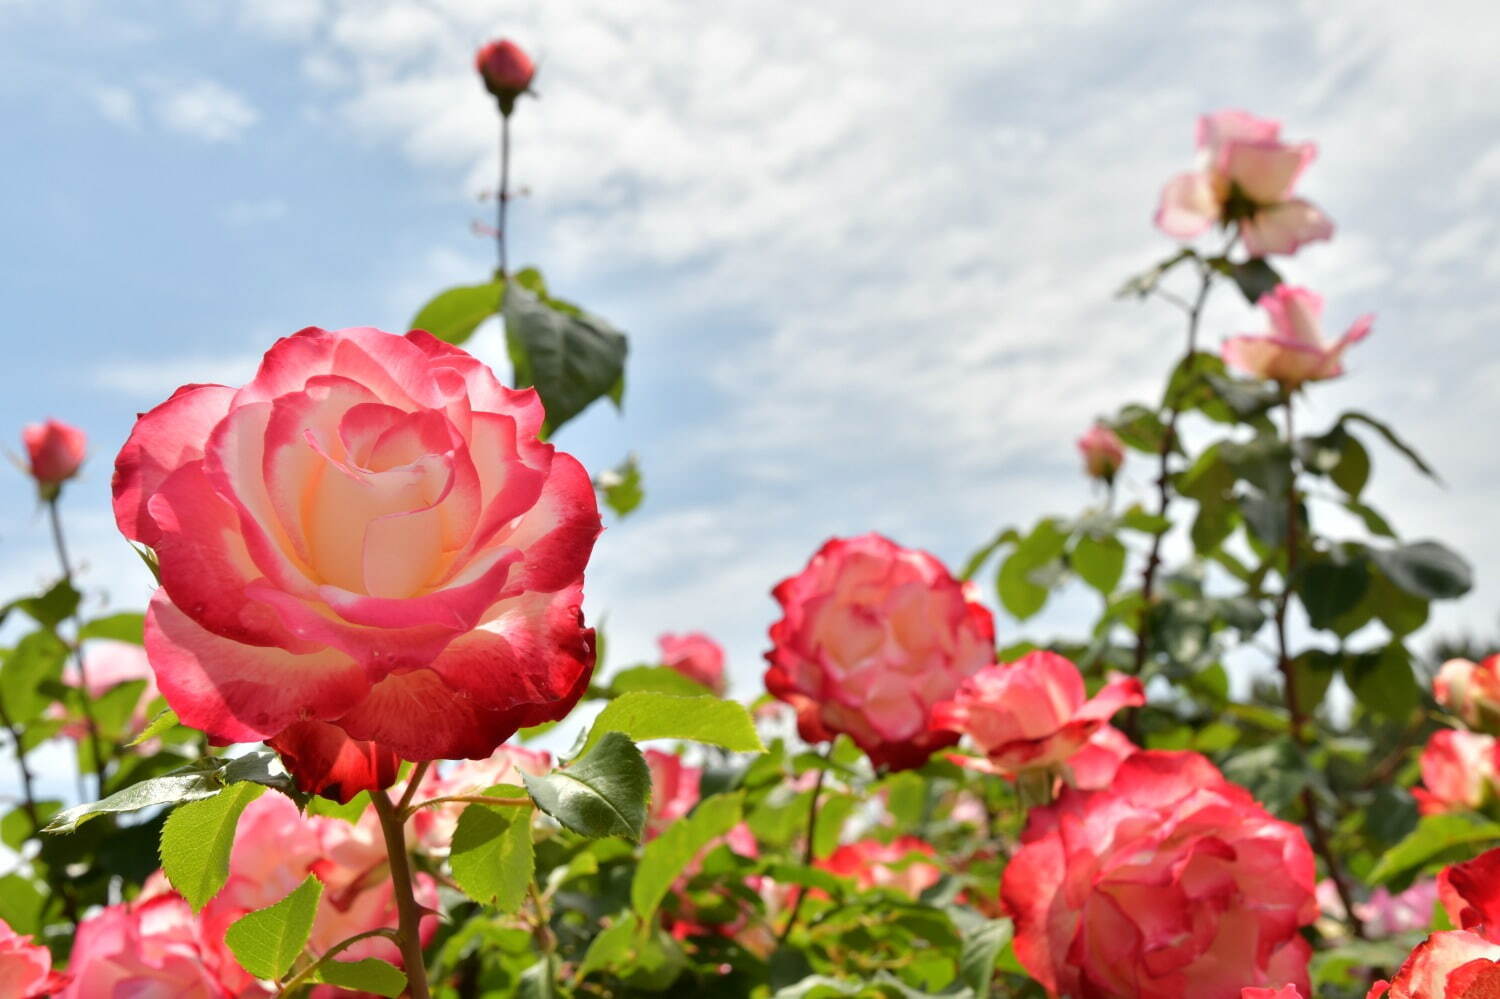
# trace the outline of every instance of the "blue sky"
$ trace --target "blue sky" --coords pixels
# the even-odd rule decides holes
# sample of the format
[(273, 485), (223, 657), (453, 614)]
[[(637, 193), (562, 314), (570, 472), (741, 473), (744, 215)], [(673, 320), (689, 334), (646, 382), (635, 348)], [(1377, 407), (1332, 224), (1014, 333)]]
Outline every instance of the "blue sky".
[[(65, 502), (94, 602), (142, 606), (149, 586), (107, 513), (108, 467), (134, 416), (186, 381), (243, 381), (271, 340), (306, 325), (402, 327), (432, 290), (487, 275), (493, 249), (468, 231), (496, 167), (492, 111), (470, 68), (475, 45), (508, 34), (539, 55), (541, 97), (518, 114), (513, 258), (542, 265), (554, 290), (610, 318), (633, 335), (626, 414), (594, 409), (557, 438), (596, 471), (635, 449), (646, 467), (647, 505), (602, 538), (588, 584), (592, 613), (607, 614), (613, 663), (649, 657), (658, 632), (703, 628), (728, 645), (738, 694), (757, 691), (772, 587), (829, 536), (878, 529), (958, 563), (1001, 525), (1077, 509), (1091, 498), (1070, 442), (1095, 415), (1151, 394), (1181, 335), (1172, 309), (1112, 301), (1117, 283), (1173, 249), (1149, 224), (1160, 183), (1190, 164), (1195, 115), (1233, 105), (1284, 119), (1287, 134), (1322, 147), (1303, 187), (1339, 223), (1338, 237), (1289, 261), (1287, 275), (1324, 293), (1333, 327), (1375, 311), (1375, 334), (1349, 358), (1350, 376), (1316, 390), (1302, 421), (1313, 427), (1351, 406), (1385, 415), (1436, 463), (1449, 484), (1438, 490), (1377, 445), (1374, 499), (1411, 538), (1441, 537), (1474, 559), (1480, 587), (1436, 617), (1444, 627), (1490, 628), (1500, 604), (1494, 514), (1500, 302), (1500, 70), (1490, 46), (1500, 14), (1481, 4), (1010, 3), (985, 5), (724, 3), (530, 3), (388, 0), (153, 0), (0, 0), (0, 107), (7, 133), (0, 270), (6, 360), (0, 431), (52, 414), (87, 428), (95, 456)], [(8, 595), (49, 575), (43, 523), (20, 475), (0, 476), (0, 582)], [(1025, 631), (1003, 620), (1001, 642), (1079, 627), (1094, 609), (1088, 594), (1072, 593)], [(1264, 321), (1226, 289), (1209, 310), (1206, 340), (1261, 328)], [(485, 329), (471, 346), (506, 371), (498, 331)], [(1150, 473), (1137, 459), (1122, 483), (1127, 498), (1146, 494)]]

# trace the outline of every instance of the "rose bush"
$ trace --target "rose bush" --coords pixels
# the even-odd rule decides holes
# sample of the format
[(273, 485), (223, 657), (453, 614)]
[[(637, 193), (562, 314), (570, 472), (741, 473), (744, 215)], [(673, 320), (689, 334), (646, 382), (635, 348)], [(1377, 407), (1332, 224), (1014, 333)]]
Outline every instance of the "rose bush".
[(372, 329), (307, 330), (277, 343), (247, 386), (189, 385), (139, 419), (115, 466), (115, 513), (122, 532), (155, 553), (162, 583), (147, 612), (146, 647), (163, 694), (181, 718), (219, 742), (267, 740), (282, 751), (303, 788), (346, 800), (362, 789), (389, 785), (399, 759), (485, 758), (519, 728), (563, 717), (581, 695), (593, 666), (593, 634), (580, 620), (582, 573), (601, 525), (591, 483), (577, 461), (536, 438), (544, 414), (534, 392), (507, 390), (473, 357), (418, 331), (401, 338)]

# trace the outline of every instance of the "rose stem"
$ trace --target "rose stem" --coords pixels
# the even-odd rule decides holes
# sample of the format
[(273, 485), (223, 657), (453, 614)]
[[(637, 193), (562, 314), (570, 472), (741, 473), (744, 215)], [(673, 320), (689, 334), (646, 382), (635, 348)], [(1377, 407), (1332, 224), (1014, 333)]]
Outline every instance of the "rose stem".
[[(420, 933), (422, 911), (415, 898), (401, 812), (392, 803), (384, 791), (372, 791), (372, 803), (380, 822), (387, 849), (394, 895), (399, 915), (397, 934), (411, 999), (430, 999)], [(413, 778), (420, 778), (420, 771), (414, 771)]]
[[(803, 854), (803, 866), (811, 866), (815, 852), (815, 836), (820, 796), (827, 770), (827, 764), (833, 748), (831, 741), (823, 755), (809, 803), (806, 839)], [(778, 938), (778, 944), (784, 944), (789, 937), (796, 923), (806, 892), (805, 886), (799, 888), (786, 922)]]
[[(105, 795), (106, 777), (106, 761), (103, 756), (97, 723), (94, 717), (82, 650), (81, 628), (82, 624), (75, 607), (73, 617), (77, 638), (72, 649), (79, 676), (79, 699), (87, 730), (98, 782), (97, 797), (102, 799)], [(63, 532), (57, 496), (53, 496), (47, 502), (52, 536), (64, 580), (69, 587), (73, 587), (73, 573)]]

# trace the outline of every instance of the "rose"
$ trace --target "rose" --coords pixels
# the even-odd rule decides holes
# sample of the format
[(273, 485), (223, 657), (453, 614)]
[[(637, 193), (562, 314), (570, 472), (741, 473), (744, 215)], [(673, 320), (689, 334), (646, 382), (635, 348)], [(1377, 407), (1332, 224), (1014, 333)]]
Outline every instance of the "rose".
[[(464, 761), (444, 770), (430, 769), (424, 776), (415, 798), (417, 802), (448, 796), (481, 794), (495, 785), (522, 785), (522, 775), (541, 776), (552, 770), (552, 759), (549, 753), (504, 744), (488, 760)], [(439, 856), (448, 854), (459, 817), (467, 805), (461, 801), (418, 809), (411, 818), (411, 841), (428, 854)]]
[(1260, 298), (1257, 304), (1267, 313), (1273, 331), (1266, 334), (1244, 334), (1228, 338), (1221, 347), (1224, 362), (1254, 377), (1278, 381), (1288, 390), (1297, 388), (1305, 382), (1329, 379), (1343, 374), (1342, 356), (1349, 346), (1365, 338), (1370, 332), (1374, 316), (1365, 315), (1356, 320), (1340, 339), (1332, 343), (1324, 342), (1321, 330), (1322, 298), (1309, 290), (1282, 284)]
[(1475, 931), (1500, 943), (1500, 849), (1492, 849), (1469, 861), (1449, 866), (1440, 873), (1437, 880), (1437, 893), (1452, 923), (1462, 929)]
[(1081, 750), (1118, 710), (1146, 702), (1139, 679), (1116, 674), (1092, 699), (1087, 700), (1083, 679), (1075, 665), (1063, 657), (1047, 651), (1035, 651), (1010, 664), (988, 666), (962, 682), (952, 699), (933, 706), (933, 727), (967, 735), (985, 755), (985, 760), (956, 756), (954, 760), (972, 768), (1013, 778), (1028, 771), (1056, 771), (1065, 766), (1073, 755)]
[(1494, 734), (1500, 733), (1500, 653), (1488, 657), (1477, 664), (1469, 660), (1457, 658), (1449, 660), (1442, 665), (1434, 681), (1434, 695), (1441, 704), (1460, 718), (1469, 728)]
[(1205, 757), (1191, 752), (1141, 751), (1124, 761), (1109, 788), (1095, 791), (1064, 789), (1056, 804), (1031, 810), (1020, 847), (1002, 875), (1002, 899), (1016, 926), (1015, 956), (1053, 995), (1138, 997), (1142, 999), (1238, 999), (1244, 986), (1308, 988), (1309, 947), (1298, 931), (1316, 918), (1314, 857), (1299, 828), (1270, 816), (1244, 789), (1228, 782)]
[(109, 996), (171, 996), (175, 999), (222, 999), (226, 990), (214, 970), (218, 959), (205, 944), (199, 925), (187, 903), (176, 894), (164, 893), (108, 907), (83, 921), (77, 929), (69, 961), (69, 983), (59, 994), (59, 999), (92, 999)]
[(59, 491), (62, 483), (76, 475), (86, 455), (86, 435), (82, 430), (54, 419), (49, 419), (43, 423), (24, 426), (22, 433), (22, 441), (27, 454), (28, 470), (44, 499), (54, 498)]
[(1422, 814), (1427, 815), (1449, 811), (1481, 808), (1494, 796), (1496, 783), (1500, 778), (1500, 747), (1493, 736), (1444, 728), (1433, 734), (1419, 758), (1423, 786), (1412, 790)]
[(658, 639), (663, 665), (711, 690), (722, 697), (726, 687), (724, 650), (713, 639), (700, 632), (692, 632), (681, 635), (664, 634)]
[(1067, 769), (1071, 778), (1071, 785), (1081, 790), (1097, 790), (1108, 786), (1113, 780), (1121, 764), (1140, 749), (1124, 733), (1110, 725), (1104, 725), (1075, 753), (1067, 760)]
[(1083, 457), (1088, 475), (1111, 483), (1125, 458), (1124, 446), (1115, 431), (1105, 423), (1098, 422), (1078, 438), (1076, 444)]
[(507, 390), (472, 356), (419, 331), (399, 337), (371, 329), (305, 330), (272, 346), (254, 380), (239, 390), (216, 385), (189, 385), (139, 419), (117, 462), (114, 486), (116, 519), (127, 537), (154, 548), (162, 582), (147, 612), (145, 644), (163, 694), (182, 720), (222, 743), (265, 739), (282, 752), (302, 788), (343, 799), (394, 780), (397, 759), (486, 758), (518, 728), (562, 718), (585, 690), (594, 660), (593, 632), (581, 624), (582, 573), (601, 525), (590, 479), (577, 460), (536, 439), (544, 413), (535, 392)]
[(50, 994), (63, 985), (63, 979), (51, 971), (51, 956), (47, 948), (33, 943), (30, 936), (17, 934), (4, 920), (0, 918), (0, 996), (16, 999), (32, 999)]
[[(61, 679), (68, 686), (82, 689), (84, 695), (95, 701), (117, 686), (136, 681), (146, 682), (126, 724), (131, 733), (139, 730), (146, 724), (149, 706), (160, 696), (145, 650), (134, 643), (105, 639), (94, 639), (85, 644), (83, 676), (87, 677), (87, 686), (83, 684), (79, 669), (71, 663), (64, 668)], [(79, 741), (87, 737), (86, 725), (76, 721), (65, 724), (60, 733)], [(54, 704), (58, 716), (66, 716), (66, 709), (60, 704)]]
[(1302, 992), (1295, 986), (1289, 985), (1278, 989), (1249, 987), (1242, 990), (1240, 999), (1304, 999)]
[(1309, 241), (1330, 239), (1334, 224), (1312, 202), (1291, 196), (1297, 180), (1317, 154), (1313, 143), (1288, 144), (1279, 141), (1280, 123), (1233, 110), (1200, 116), (1197, 133), (1199, 168), (1173, 178), (1164, 188), (1155, 221), (1158, 228), (1175, 237), (1190, 240), (1217, 224), (1235, 223), (1251, 257), (1292, 253)]
[(1484, 999), (1500, 993), (1500, 944), (1474, 933), (1460, 930), (1434, 933), (1414, 950), (1391, 981), (1378, 981), (1368, 992), (1367, 999)]
[(785, 614), (769, 631), (774, 648), (768, 653), (767, 690), (796, 709), (801, 736), (811, 742), (828, 741), (841, 732), (848, 734), (878, 765), (898, 770), (920, 766), (935, 749), (955, 743), (958, 734), (930, 729), (932, 706), (953, 696), (960, 682), (994, 660), (994, 622), (988, 610), (928, 552), (903, 548), (875, 533), (855, 538), (830, 540), (815, 554), (803, 572), (780, 583), (773, 591)]
[(515, 100), (529, 89), (535, 73), (534, 63), (524, 50), (507, 38), (487, 43), (476, 52), (475, 66), (488, 91), (496, 97), (504, 114), (509, 115), (513, 109)]
[(931, 845), (914, 836), (906, 835), (885, 843), (873, 839), (840, 846), (827, 857), (817, 862), (815, 866), (844, 878), (852, 880), (864, 891), (880, 888), (895, 891), (914, 899), (942, 878), (941, 868), (917, 857), (935, 857), (936, 852)]
[[(1439, 886), (1434, 878), (1424, 878), (1416, 881), (1403, 891), (1394, 894), (1382, 886), (1372, 891), (1365, 902), (1355, 901), (1353, 908), (1368, 937), (1375, 939), (1426, 928), (1430, 924), (1434, 906), (1439, 897)], [(1344, 920), (1348, 915), (1333, 879), (1325, 879), (1317, 883), (1316, 892), (1321, 912), (1338, 920)]]

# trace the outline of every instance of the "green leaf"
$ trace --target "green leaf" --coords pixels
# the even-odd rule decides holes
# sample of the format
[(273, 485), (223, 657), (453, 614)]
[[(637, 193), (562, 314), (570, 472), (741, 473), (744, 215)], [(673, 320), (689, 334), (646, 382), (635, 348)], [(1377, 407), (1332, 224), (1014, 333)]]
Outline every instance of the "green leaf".
[(1112, 593), (1123, 575), (1127, 556), (1125, 546), (1113, 536), (1096, 538), (1085, 534), (1075, 545), (1070, 561), (1073, 569), (1087, 584), (1106, 597)]
[(1339, 618), (1357, 606), (1369, 588), (1370, 578), (1368, 563), (1364, 559), (1342, 560), (1330, 558), (1320, 558), (1302, 566), (1295, 580), (1295, 590), (1308, 615), (1310, 624), (1316, 629), (1332, 629)]
[(55, 584), (43, 594), (14, 601), (6, 607), (6, 612), (12, 607), (22, 610), (44, 628), (52, 630), (76, 613), (82, 595), (65, 579)]
[(80, 639), (107, 639), (126, 642), (138, 645), (143, 644), (144, 615), (134, 612), (123, 612), (85, 622), (80, 631)]
[(16, 873), (0, 876), (0, 920), (9, 925), (13, 931), (20, 934), (33, 935), (41, 931), (42, 916), (47, 900), (32, 881)]
[(1299, 796), (1311, 777), (1306, 761), (1291, 738), (1279, 738), (1255, 749), (1234, 755), (1220, 767), (1226, 778), (1247, 788), (1258, 801), (1273, 812), (1282, 812)]
[(1196, 252), (1188, 247), (1184, 247), (1175, 254), (1162, 260), (1146, 271), (1130, 278), (1116, 293), (1117, 298), (1131, 297), (1143, 299), (1151, 295), (1164, 276), (1185, 260), (1197, 258)]
[(741, 819), (744, 793), (713, 796), (701, 802), (686, 821), (673, 823), (645, 847), (631, 886), (631, 905), (644, 923), (649, 921), (674, 882), (692, 860), (708, 845), (728, 832)]
[(1009, 920), (1001, 919), (982, 922), (964, 935), (959, 970), (959, 981), (970, 988), (976, 996), (989, 996), (990, 986), (1000, 954), (1013, 935), (1013, 926)]
[(180, 720), (175, 711), (170, 708), (166, 708), (156, 715), (143, 731), (126, 745), (130, 747), (137, 746), (151, 739), (156, 738), (180, 724)]
[[(19, 851), (23, 843), (38, 831), (33, 825), (30, 815), (24, 806), (17, 805), (0, 820), (0, 842), (13, 851)], [(35, 807), (38, 821), (43, 824), (63, 807), (61, 802), (49, 799), (36, 802)]]
[(1421, 817), (1415, 830), (1382, 856), (1366, 879), (1371, 885), (1390, 884), (1429, 867), (1451, 859), (1456, 851), (1466, 858), (1478, 852), (1478, 847), (1500, 842), (1500, 824), (1463, 813), (1445, 813)]
[(1438, 475), (1421, 457), (1414, 449), (1403, 440), (1386, 424), (1360, 411), (1348, 411), (1341, 415), (1340, 422), (1357, 422), (1362, 423), (1376, 431), (1394, 448), (1408, 459), (1421, 472), (1436, 481), (1441, 481)]
[(650, 772), (641, 753), (629, 738), (617, 731), (608, 731), (584, 754), (565, 768), (539, 777), (523, 774), (524, 785), (538, 806), (570, 830), (591, 838), (618, 836), (637, 842), (643, 832), (651, 783)]
[(652, 692), (685, 697), (714, 697), (713, 692), (703, 685), (666, 666), (648, 666), (642, 665), (623, 670), (612, 677), (607, 688), (616, 695), (637, 692)]
[(1381, 651), (1345, 657), (1343, 663), (1344, 677), (1355, 697), (1361, 705), (1376, 714), (1397, 721), (1407, 720), (1421, 703), (1421, 692), (1413, 675), (1410, 657), (1401, 641), (1393, 641)]
[[(535, 868), (529, 807), (504, 808), (472, 803), (461, 813), (452, 841), (450, 863), (454, 879), (467, 895), (482, 904), (510, 914), (519, 910), (531, 884)], [(519, 793), (521, 788), (497, 787), (485, 792), (491, 795)]]
[(411, 328), (425, 330), (447, 343), (461, 344), (468, 340), (483, 321), (500, 311), (504, 282), (498, 279), (484, 284), (450, 288), (440, 293), (423, 306), (411, 322)]
[(173, 887), (187, 900), (194, 912), (199, 912), (222, 888), (228, 877), (230, 856), (239, 819), (246, 806), (265, 791), (262, 785), (244, 782), (229, 786), (222, 794), (176, 807), (168, 817), (161, 833), (160, 853), (163, 869)]
[(60, 679), (67, 650), (61, 641), (49, 631), (36, 631), (25, 636), (5, 655), (0, 667), (0, 700), (11, 723), (20, 726), (37, 718), (53, 698), (42, 690), (49, 681), (55, 682)]
[(1123, 407), (1110, 423), (1122, 443), (1136, 450), (1150, 454), (1159, 454), (1167, 429), (1156, 412), (1140, 404), (1132, 403)]
[(1017, 543), (1015, 550), (1003, 561), (996, 580), (998, 597), (1005, 609), (1019, 620), (1025, 620), (1040, 611), (1047, 601), (1050, 592), (1049, 579), (1042, 570), (1062, 556), (1068, 537), (1052, 519), (1043, 519), (1036, 524), (1031, 533)]
[(1472, 571), (1467, 561), (1450, 549), (1435, 541), (1419, 541), (1387, 550), (1371, 549), (1371, 556), (1390, 580), (1408, 592), (1428, 600), (1456, 598), (1468, 592), (1472, 586)]
[(595, 480), (595, 485), (606, 503), (617, 516), (624, 518), (637, 508), (644, 499), (641, 470), (636, 456), (632, 453), (618, 466), (600, 473)]
[(535, 386), (547, 413), (545, 429), (549, 435), (600, 397), (613, 394), (623, 375), (627, 349), (626, 336), (599, 318), (591, 316), (569, 304), (549, 297), (541, 284), (518, 275), (505, 292), (504, 313), (508, 349), (514, 366), (516, 387)]
[(580, 980), (592, 972), (621, 966), (629, 957), (633, 949), (641, 923), (635, 913), (623, 913), (611, 925), (601, 931), (591, 942), (577, 973)]
[(610, 732), (621, 732), (636, 741), (661, 738), (689, 740), (719, 746), (728, 750), (743, 752), (764, 752), (765, 748), (756, 732), (751, 717), (742, 704), (713, 697), (685, 697), (647, 691), (636, 691), (623, 694), (608, 704), (596, 718), (581, 752), (586, 752)]
[(302, 883), (284, 898), (271, 906), (245, 915), (229, 926), (225, 934), (225, 941), (242, 967), (253, 976), (260, 979), (279, 980), (285, 976), (307, 943), (322, 892), (322, 885), (315, 875), (309, 875)]
[(979, 569), (1003, 546), (1014, 541), (1019, 540), (1019, 536), (1013, 528), (1006, 528), (1000, 532), (985, 545), (970, 555), (958, 577), (962, 581), (969, 581)]
[(1262, 258), (1258, 257), (1239, 262), (1231, 261), (1223, 257), (1209, 259), (1208, 264), (1219, 272), (1231, 278), (1249, 303), (1253, 305), (1263, 296), (1282, 283), (1282, 277)]
[(1217, 396), (1241, 422), (1252, 422), (1281, 402), (1281, 394), (1275, 385), (1263, 382), (1238, 379), (1223, 375), (1209, 373), (1204, 377)]
[(370, 993), (395, 999), (401, 996), (407, 985), (406, 975), (399, 969), (387, 962), (376, 958), (366, 958), (349, 962), (333, 960), (322, 963), (311, 977), (313, 981), (329, 984), (352, 991)]
[(557, 995), (556, 982), (558, 970), (556, 957), (548, 955), (526, 969), (521, 975), (517, 983), (516, 995), (517, 999), (556, 999)]
[(155, 806), (196, 801), (218, 794), (225, 784), (220, 773), (225, 760), (213, 758), (199, 760), (160, 776), (136, 783), (97, 802), (82, 804), (59, 812), (43, 830), (52, 834), (72, 832), (85, 821), (99, 815), (134, 811)]

